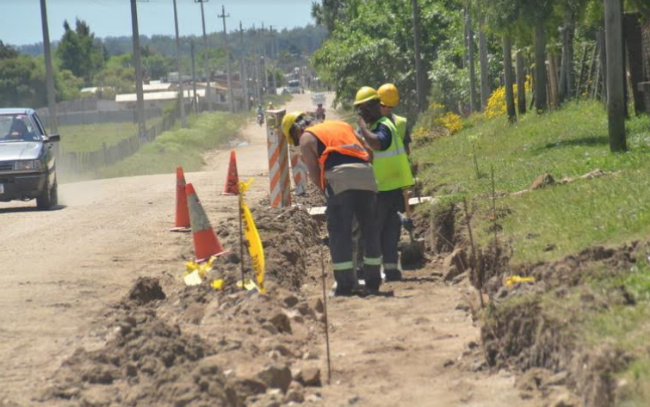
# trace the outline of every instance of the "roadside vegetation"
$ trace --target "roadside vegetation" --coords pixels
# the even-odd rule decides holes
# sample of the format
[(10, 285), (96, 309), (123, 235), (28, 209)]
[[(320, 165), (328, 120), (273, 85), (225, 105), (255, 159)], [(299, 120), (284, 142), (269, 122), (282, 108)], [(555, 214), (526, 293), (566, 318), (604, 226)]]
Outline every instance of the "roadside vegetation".
[[(578, 254), (593, 246), (619, 248), (623, 245), (646, 240), (650, 234), (650, 169), (650, 116), (644, 115), (627, 120), (629, 152), (611, 155), (608, 146), (606, 113), (601, 102), (576, 100), (549, 114), (521, 116), (516, 124), (509, 124), (506, 117), (488, 118), (482, 114), (475, 114), (463, 122), (464, 129), (451, 136), (436, 126), (416, 127), (415, 156), (421, 168), (420, 175), (430, 193), (457, 201), (466, 196), (473, 211), (472, 221), (479, 247), (488, 247), (494, 239), (494, 221), (492, 207), (492, 169), (494, 169), (498, 239), (511, 256), (507, 274), (535, 275), (534, 269), (541, 264), (549, 264), (548, 269), (555, 270), (549, 282), (546, 277), (541, 291), (525, 292), (499, 304), (485, 315), (487, 326), (497, 327), (499, 318), (510, 320), (527, 308), (532, 318), (537, 314), (557, 336), (570, 339), (574, 349), (599, 349), (605, 344), (621, 354), (613, 354), (609, 374), (626, 385), (616, 392), (616, 406), (646, 406), (650, 398), (650, 354), (646, 347), (650, 333), (650, 269), (644, 243), (631, 252), (633, 262), (605, 263), (582, 259)], [(552, 266), (553, 262), (572, 264), (571, 257), (578, 260), (569, 277), (562, 277), (562, 267)], [(546, 179), (545, 186), (533, 190), (531, 186), (537, 178)], [(568, 293), (558, 302), (558, 290)], [(578, 178), (591, 172), (595, 177)], [(549, 174), (556, 182), (549, 182), (545, 174)]]
[(142, 146), (136, 154), (112, 166), (100, 169), (97, 174), (101, 178), (119, 177), (173, 172), (177, 166), (182, 166), (185, 171), (199, 171), (204, 165), (203, 156), (206, 151), (217, 148), (236, 136), (246, 121), (247, 116), (220, 112), (206, 114), (188, 116), (189, 128), (183, 130), (178, 122), (174, 129), (161, 134), (152, 142)]

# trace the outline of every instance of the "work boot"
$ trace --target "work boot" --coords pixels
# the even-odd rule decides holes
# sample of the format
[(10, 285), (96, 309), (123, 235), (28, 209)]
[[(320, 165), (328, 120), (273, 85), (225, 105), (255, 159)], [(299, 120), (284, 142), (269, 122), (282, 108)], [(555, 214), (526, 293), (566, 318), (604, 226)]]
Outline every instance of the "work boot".
[(334, 294), (336, 296), (350, 296), (357, 295), (359, 290), (359, 286), (356, 274), (353, 270), (335, 270), (334, 275), (337, 285)]
[(384, 273), (385, 275), (384, 280), (387, 282), (401, 281), (402, 279), (402, 274), (400, 270), (398, 269), (391, 269), (389, 270), (385, 270)]
[(382, 282), (380, 270), (379, 266), (365, 266), (364, 268), (365, 280), (365, 284), (366, 290), (370, 292), (373, 291), (378, 291), (380, 286)]

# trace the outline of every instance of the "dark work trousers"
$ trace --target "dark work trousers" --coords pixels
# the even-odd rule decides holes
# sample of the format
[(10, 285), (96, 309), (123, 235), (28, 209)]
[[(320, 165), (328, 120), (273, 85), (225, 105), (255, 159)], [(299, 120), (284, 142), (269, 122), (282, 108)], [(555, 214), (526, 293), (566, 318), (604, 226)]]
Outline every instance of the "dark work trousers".
[(398, 212), (404, 212), (404, 201), (403, 194), (401, 189), (390, 191), (377, 193), (378, 230), (380, 234), (380, 243), (384, 273), (388, 274), (392, 270), (399, 270), (399, 264), (398, 245), (401, 234), (401, 221)]
[(352, 232), (353, 217), (357, 218), (363, 234), (364, 244), (364, 265), (363, 270), (366, 277), (366, 287), (373, 289), (379, 288), (381, 281), (380, 269), (381, 265), (381, 257), (377, 218), (377, 207), (376, 194), (370, 191), (356, 190), (348, 190), (327, 198), (327, 208), (326, 212), (330, 249), (335, 278), (337, 282), (337, 292), (345, 292), (351, 290), (357, 286), (357, 278), (353, 263)]

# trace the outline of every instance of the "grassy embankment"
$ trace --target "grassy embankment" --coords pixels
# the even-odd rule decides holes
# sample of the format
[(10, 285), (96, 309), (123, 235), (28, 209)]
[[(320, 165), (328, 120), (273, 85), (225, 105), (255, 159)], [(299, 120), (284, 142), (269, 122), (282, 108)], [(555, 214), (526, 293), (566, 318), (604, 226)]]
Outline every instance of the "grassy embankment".
[[(571, 103), (561, 110), (542, 115), (529, 114), (521, 117), (515, 125), (509, 125), (505, 118), (489, 120), (475, 117), (468, 121), (467, 128), (454, 136), (441, 138), (415, 149), (415, 157), (427, 168), (419, 174), (437, 195), (467, 196), (473, 200), (479, 215), (473, 217), (479, 240), (484, 246), (493, 235), (489, 232), (491, 204), (491, 167), (494, 167), (497, 194), (506, 193), (497, 199), (497, 209), (510, 209), (510, 214), (498, 222), (504, 228), (499, 234), (500, 240), (508, 242), (512, 249), (511, 267), (518, 264), (522, 274), (526, 274), (526, 263), (556, 260), (595, 244), (617, 246), (628, 241), (650, 238), (650, 117), (631, 118), (627, 123), (629, 153), (613, 154), (609, 152), (606, 113), (601, 104), (594, 102)], [(650, 334), (650, 258), (640, 258), (631, 269), (623, 273), (609, 273), (594, 269), (584, 283), (592, 292), (605, 293), (613, 288), (623, 286), (636, 300), (635, 306), (611, 304), (604, 310), (596, 310), (568, 297), (562, 302), (550, 296), (542, 300), (548, 313), (578, 312), (582, 321), (571, 328), (578, 346), (593, 346), (608, 342), (634, 356), (634, 360), (619, 375), (629, 382), (620, 406), (650, 405), (650, 351), (647, 345)], [(566, 177), (574, 178), (597, 169), (607, 172), (606, 176), (550, 186), (515, 196), (507, 194), (528, 188), (540, 174), (549, 173), (558, 181)]]
[(204, 164), (203, 155), (208, 150), (217, 148), (224, 143), (235, 137), (248, 118), (244, 115), (239, 115), (221, 112), (188, 116), (189, 129), (181, 129), (179, 121), (172, 130), (162, 133), (152, 142), (142, 146), (136, 154), (123, 160), (115, 165), (103, 168), (98, 171), (99, 177), (104, 178), (152, 174), (173, 172), (177, 166), (182, 166), (185, 171), (196, 171), (201, 169)]

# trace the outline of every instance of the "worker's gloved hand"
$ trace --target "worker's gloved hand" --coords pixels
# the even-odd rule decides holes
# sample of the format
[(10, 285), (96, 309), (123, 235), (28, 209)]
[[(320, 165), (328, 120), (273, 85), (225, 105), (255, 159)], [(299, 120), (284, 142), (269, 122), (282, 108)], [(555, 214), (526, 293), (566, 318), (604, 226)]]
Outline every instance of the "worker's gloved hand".
[(401, 217), (401, 223), (404, 228), (408, 231), (410, 232), (414, 231), (415, 227), (412, 219), (404, 216), (405, 217)]

